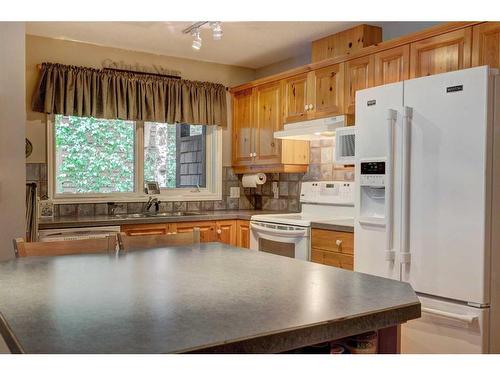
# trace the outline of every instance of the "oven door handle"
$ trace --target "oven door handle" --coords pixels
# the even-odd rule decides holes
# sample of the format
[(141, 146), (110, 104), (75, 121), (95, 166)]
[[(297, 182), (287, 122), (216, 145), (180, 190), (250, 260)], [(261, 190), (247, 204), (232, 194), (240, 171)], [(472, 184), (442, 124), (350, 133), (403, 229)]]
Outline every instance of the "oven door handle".
[(250, 223), (251, 229), (259, 232), (279, 235), (283, 237), (302, 237), (306, 235), (307, 235), (307, 229), (292, 231), (282, 230), (265, 227), (255, 223)]

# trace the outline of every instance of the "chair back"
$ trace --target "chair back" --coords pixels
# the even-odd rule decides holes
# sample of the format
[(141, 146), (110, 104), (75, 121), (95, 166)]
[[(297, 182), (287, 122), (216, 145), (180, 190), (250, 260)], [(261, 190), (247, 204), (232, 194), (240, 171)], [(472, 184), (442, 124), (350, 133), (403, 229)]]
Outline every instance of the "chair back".
[(177, 233), (158, 235), (150, 235), (130, 236), (125, 233), (118, 233), (118, 246), (121, 251), (137, 250), (141, 250), (162, 247), (191, 245), (200, 243), (200, 229), (196, 226), (193, 231), (181, 233)]
[(93, 253), (99, 253), (114, 252), (116, 249), (116, 235), (110, 235), (104, 238), (86, 239), (61, 241), (39, 242), (26, 242), (21, 238), (14, 239), (14, 248), (16, 257), (39, 256), (52, 256), (78, 254)]

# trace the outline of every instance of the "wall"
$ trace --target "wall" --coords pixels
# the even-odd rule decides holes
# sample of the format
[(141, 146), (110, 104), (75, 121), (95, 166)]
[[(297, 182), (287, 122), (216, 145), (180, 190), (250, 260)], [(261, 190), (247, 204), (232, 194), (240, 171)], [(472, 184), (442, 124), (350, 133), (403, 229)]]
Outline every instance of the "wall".
[[(137, 64), (150, 66), (154, 64), (173, 70), (179, 70), (184, 79), (216, 82), (229, 86), (233, 86), (255, 79), (255, 71), (252, 69), (165, 56), (100, 46), (84, 43), (27, 35), (26, 40), (26, 95), (27, 131), (32, 139), (34, 147), (34, 156), (27, 161), (37, 163), (43, 162), (46, 154), (45, 150), (44, 115), (31, 111), (31, 100), (39, 74), (37, 65), (45, 62), (49, 62), (98, 68), (102, 68), (102, 62), (107, 59), (133, 65)], [(229, 124), (227, 129), (223, 133), (223, 165), (231, 165), (231, 132), (230, 97), (228, 93)]]
[(25, 28), (24, 23), (16, 22), (0, 22), (0, 76), (0, 261), (13, 257), (12, 240), (17, 237), (24, 237), (25, 225), (25, 120), (26, 116), (25, 107), (25, 74), (24, 70), (25, 62)]

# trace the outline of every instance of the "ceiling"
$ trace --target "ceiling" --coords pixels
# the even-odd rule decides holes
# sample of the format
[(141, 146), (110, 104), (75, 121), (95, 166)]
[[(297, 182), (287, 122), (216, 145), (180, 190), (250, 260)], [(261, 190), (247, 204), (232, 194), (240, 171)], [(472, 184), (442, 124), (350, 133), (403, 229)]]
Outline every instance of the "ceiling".
[[(219, 42), (211, 39), (211, 31), (207, 25), (201, 31), (203, 46), (198, 52), (191, 47), (192, 37), (181, 32), (194, 22), (28, 22), (25, 27), (28, 34), (90, 43), (104, 46), (218, 63), (233, 65), (256, 69), (309, 52), (311, 41), (349, 28), (361, 22), (223, 22), (224, 37)], [(378, 22), (379, 27), (385, 24)]]

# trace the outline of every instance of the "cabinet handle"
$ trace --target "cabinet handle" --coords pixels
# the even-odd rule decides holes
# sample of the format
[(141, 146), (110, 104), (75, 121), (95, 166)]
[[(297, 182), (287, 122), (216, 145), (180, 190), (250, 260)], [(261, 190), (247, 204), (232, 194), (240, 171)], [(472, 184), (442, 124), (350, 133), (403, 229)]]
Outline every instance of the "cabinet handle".
[(217, 229), (217, 233), (220, 234), (222, 233), (222, 230), (221, 229)]
[(314, 106), (312, 105), (314, 104), (309, 104), (309, 110), (312, 110)]
[(342, 240), (336, 240), (336, 245), (339, 250), (341, 249), (342, 244)]
[(304, 110), (307, 111), (308, 110), (308, 106), (306, 103)]

